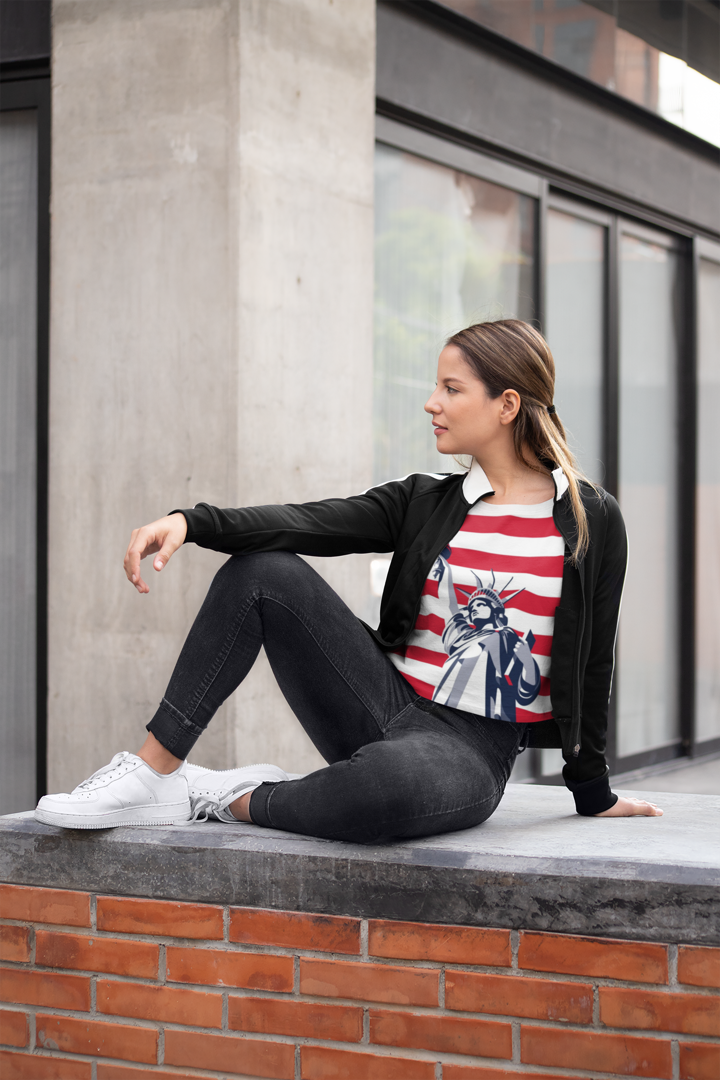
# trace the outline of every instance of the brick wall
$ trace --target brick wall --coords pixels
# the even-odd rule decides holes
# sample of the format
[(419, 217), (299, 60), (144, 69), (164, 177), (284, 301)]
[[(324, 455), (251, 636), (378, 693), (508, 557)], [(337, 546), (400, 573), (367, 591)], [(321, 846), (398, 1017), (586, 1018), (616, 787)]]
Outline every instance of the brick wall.
[(395, 922), (108, 896), (0, 884), (0, 949), (3, 1005), (0, 1009), (1, 1080), (168, 1080), (172, 1078), (269, 1077), (289, 1080), (510, 1080), (514, 1077), (649, 1077), (667, 1080), (720, 1080), (720, 948), (678, 946), (496, 929)]

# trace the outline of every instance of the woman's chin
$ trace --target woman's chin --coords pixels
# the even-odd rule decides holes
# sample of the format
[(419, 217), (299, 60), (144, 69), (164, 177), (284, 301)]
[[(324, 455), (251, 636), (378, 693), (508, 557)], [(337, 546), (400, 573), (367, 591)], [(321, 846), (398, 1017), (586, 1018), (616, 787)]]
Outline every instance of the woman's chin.
[(436, 439), (436, 447), (438, 452), (443, 455), (452, 456), (473, 456), (466, 448), (462, 448), (456, 445), (454, 441), (446, 436), (438, 436)]

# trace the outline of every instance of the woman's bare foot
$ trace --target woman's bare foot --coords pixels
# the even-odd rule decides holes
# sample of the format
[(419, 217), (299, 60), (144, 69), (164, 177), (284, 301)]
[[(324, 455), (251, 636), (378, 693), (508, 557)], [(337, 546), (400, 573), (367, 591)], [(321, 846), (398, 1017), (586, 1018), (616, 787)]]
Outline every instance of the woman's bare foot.
[(176, 757), (165, 748), (152, 734), (148, 733), (147, 739), (136, 755), (158, 773), (165, 775), (173, 772), (181, 766), (183, 760)]

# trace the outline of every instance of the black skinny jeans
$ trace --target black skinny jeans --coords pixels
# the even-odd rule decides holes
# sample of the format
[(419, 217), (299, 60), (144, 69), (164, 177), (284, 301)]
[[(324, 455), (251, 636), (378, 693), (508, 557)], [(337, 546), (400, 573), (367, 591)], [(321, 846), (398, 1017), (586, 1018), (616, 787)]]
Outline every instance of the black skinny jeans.
[(147, 729), (175, 756), (185, 759), (222, 702), (238, 687), (263, 645), (276, 679), (293, 712), (329, 765), (299, 780), (261, 785), (251, 795), (250, 814), (257, 825), (321, 837), (366, 843), (397, 837), (418, 837), (463, 829), (483, 822), (494, 812), (504, 792), (525, 726), (487, 718), (432, 703), (418, 696), (336, 593), (297, 555), (278, 552), (232, 556), (218, 572), (185, 642), (164, 697)]

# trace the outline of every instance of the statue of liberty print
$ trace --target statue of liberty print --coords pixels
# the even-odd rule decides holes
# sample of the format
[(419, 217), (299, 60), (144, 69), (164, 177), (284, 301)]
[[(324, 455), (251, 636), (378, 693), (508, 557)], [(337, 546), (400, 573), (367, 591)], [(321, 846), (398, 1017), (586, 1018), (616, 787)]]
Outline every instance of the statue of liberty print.
[[(482, 580), (473, 572), (477, 585), (464, 606), (459, 606), (449, 561), (443, 556), (451, 550), (446, 548), (436, 561), (432, 573), (438, 581), (438, 596), (448, 604), (451, 614), (445, 625), (442, 640), (447, 657), (441, 678), (432, 697), (439, 703), (461, 708), (463, 695), (473, 675), (472, 696), (476, 696), (484, 675), (485, 702), (483, 715), (516, 723), (516, 705), (527, 706), (537, 698), (540, 687), (540, 671), (531, 651), (536, 639), (531, 630), (522, 638), (508, 626), (505, 604), (524, 590), (519, 589), (501, 601), (500, 594), (511, 584), (512, 578), (501, 588), (496, 588), (494, 570), (490, 586), (483, 585)], [(466, 587), (458, 586), (459, 591), (468, 592)]]

